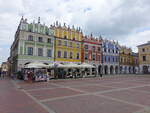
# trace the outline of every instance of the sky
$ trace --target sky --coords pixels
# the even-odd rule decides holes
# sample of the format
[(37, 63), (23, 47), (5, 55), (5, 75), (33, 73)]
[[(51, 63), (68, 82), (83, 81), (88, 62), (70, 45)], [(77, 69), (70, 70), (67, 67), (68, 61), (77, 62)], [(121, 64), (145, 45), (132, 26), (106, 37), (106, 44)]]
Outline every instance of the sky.
[(150, 7), (150, 0), (0, 0), (0, 63), (7, 60), (10, 54), (10, 47), (14, 39), (14, 35), (21, 18), (23, 16), (28, 19), (28, 22), (33, 22), (34, 19), (37, 22), (39, 16), (41, 19), (41, 23), (44, 23), (49, 26), (50, 25), (57, 21), (64, 23), (71, 26), (73, 25), (81, 27), (85, 35), (90, 35), (91, 33), (95, 36), (101, 36), (107, 39), (118, 41), (122, 45), (133, 48), (133, 51), (137, 52), (137, 47), (135, 46), (145, 43), (150, 40), (150, 13), (149, 15)]

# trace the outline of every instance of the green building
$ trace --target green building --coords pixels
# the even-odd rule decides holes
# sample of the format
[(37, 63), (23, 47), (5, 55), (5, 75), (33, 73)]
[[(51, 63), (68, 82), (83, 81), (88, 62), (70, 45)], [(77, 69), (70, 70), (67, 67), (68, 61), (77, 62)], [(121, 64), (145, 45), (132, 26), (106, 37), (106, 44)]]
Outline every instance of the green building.
[(22, 17), (19, 25), (15, 34), (15, 38), (12, 45), (11, 44), (10, 54), (10, 58), (11, 68), (12, 72), (16, 72), (20, 70), (25, 67), (26, 64), (33, 62), (39, 62), (43, 63), (48, 64), (54, 61), (54, 31), (49, 27), (45, 25), (40, 23), (40, 16), (37, 23), (33, 22), (34, 23), (28, 23), (27, 20)]

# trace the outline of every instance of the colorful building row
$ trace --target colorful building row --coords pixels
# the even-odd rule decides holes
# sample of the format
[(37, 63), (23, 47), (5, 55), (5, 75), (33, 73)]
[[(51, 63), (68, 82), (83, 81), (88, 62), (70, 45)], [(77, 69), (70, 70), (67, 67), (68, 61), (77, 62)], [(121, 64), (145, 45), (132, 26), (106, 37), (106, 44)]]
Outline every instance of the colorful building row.
[(95, 37), (91, 34), (90, 36), (85, 36), (82, 31), (80, 27), (75, 28), (73, 25), (72, 27), (65, 25), (67, 24), (62, 25), (58, 22), (54, 23), (54, 25), (49, 26), (49, 27), (41, 23), (39, 17), (37, 23), (33, 22), (34, 23), (28, 23), (27, 20), (22, 17), (20, 23), (16, 32), (14, 41), (11, 47), (11, 50), (9, 60), (10, 63), (12, 68), (11, 69), (12, 72), (16, 72), (20, 70), (26, 66), (28, 64), (32, 62), (41, 62), (47, 64), (54, 63), (52, 62), (68, 64), (69, 63), (74, 63), (78, 64), (84, 62), (92, 65), (96, 67), (92, 69), (87, 69), (88, 75), (110, 74), (129, 73), (137, 73), (138, 69), (138, 55), (132, 52), (132, 50), (128, 48), (119, 45), (118, 42), (108, 40), (104, 39), (100, 36), (101, 37)]

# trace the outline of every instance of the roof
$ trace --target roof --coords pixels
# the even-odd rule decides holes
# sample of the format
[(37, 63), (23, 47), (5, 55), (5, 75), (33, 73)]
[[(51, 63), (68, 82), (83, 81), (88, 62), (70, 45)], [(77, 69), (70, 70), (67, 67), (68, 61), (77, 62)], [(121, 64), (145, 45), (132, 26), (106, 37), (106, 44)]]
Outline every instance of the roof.
[(140, 45), (136, 46), (138, 47), (150, 45), (150, 41), (147, 42), (147, 43)]

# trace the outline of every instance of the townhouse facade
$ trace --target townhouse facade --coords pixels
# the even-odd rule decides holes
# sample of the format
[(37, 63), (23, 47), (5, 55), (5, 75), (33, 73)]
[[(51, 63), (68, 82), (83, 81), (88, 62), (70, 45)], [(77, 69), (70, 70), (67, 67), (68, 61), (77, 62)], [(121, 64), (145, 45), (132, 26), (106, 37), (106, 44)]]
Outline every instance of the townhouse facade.
[(96, 38), (92, 36), (92, 33), (91, 36), (84, 36), (82, 44), (83, 44), (82, 53), (82, 62), (84, 62), (92, 65), (96, 67), (94, 70), (94, 68), (86, 71), (89, 71), (90, 75), (99, 75), (101, 73), (102, 69), (102, 38)]
[(60, 23), (57, 22), (51, 27), (54, 31), (54, 35), (55, 39), (54, 41), (55, 45), (54, 46), (55, 50), (54, 55), (55, 59), (53, 60), (58, 63), (71, 63), (69, 62), (76, 63), (81, 63), (81, 56), (82, 42), (83, 34), (80, 28), (76, 28), (76, 30), (74, 26), (73, 25), (71, 29), (70, 26), (66, 26), (65, 22), (63, 26), (62, 27)]
[(32, 62), (38, 62), (36, 61), (43, 63), (48, 64), (54, 61), (54, 43), (53, 45), (54, 39), (54, 31), (49, 27), (45, 25), (40, 23), (40, 18), (38, 18), (38, 22), (36, 24), (33, 20), (33, 23), (28, 23), (27, 20), (22, 17), (20, 21), (20, 23), (17, 30), (15, 34), (15, 38), (13, 43), (11, 47), (10, 57), (9, 60), (11, 65), (12, 71), (12, 72), (16, 72), (19, 71), (27, 65), (25, 64), (28, 64)]
[(149, 74), (150, 72), (150, 41), (149, 41), (146, 43), (138, 46), (139, 58), (139, 63), (140, 73), (143, 74)]
[(139, 72), (139, 57), (138, 53), (132, 52), (133, 62), (133, 74), (138, 74)]
[(103, 70), (103, 74), (117, 74), (121, 73), (119, 71), (119, 46), (118, 42), (107, 40), (103, 40), (102, 45), (103, 50), (102, 57)]
[(127, 48), (126, 46), (121, 46), (120, 49), (120, 54), (119, 52), (120, 59), (120, 63), (119, 61), (120, 65), (120, 73), (123, 74), (129, 74), (133, 73), (133, 61), (132, 52), (131, 48)]

